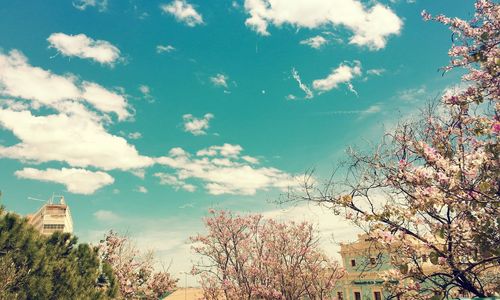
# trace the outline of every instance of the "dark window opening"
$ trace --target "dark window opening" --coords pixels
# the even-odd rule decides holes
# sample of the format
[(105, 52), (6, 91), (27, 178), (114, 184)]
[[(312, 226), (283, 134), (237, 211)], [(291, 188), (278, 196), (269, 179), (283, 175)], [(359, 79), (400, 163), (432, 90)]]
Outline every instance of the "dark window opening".
[(356, 266), (356, 262), (353, 258), (353, 260), (351, 260), (351, 265), (352, 267)]

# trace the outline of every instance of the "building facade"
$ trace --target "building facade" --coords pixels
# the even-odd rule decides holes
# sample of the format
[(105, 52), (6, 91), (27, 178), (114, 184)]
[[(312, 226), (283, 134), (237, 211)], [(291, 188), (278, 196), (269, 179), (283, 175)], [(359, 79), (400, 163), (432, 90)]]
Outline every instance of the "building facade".
[(55, 232), (60, 231), (58, 232), (73, 233), (73, 223), (71, 214), (70, 210), (68, 206), (65, 202), (63, 197), (59, 197), (59, 203), (53, 203), (54, 198), (50, 200), (45, 204), (35, 213), (27, 216), (28, 222), (44, 235), (49, 235)]
[(335, 299), (342, 300), (380, 300), (388, 298), (383, 287), (384, 281), (381, 277), (382, 273), (392, 268), (389, 255), (374, 243), (368, 239), (368, 235), (358, 235), (358, 241), (347, 244), (340, 244), (341, 248), (340, 252), (343, 265), (346, 271), (346, 275), (340, 280), (335, 291)]

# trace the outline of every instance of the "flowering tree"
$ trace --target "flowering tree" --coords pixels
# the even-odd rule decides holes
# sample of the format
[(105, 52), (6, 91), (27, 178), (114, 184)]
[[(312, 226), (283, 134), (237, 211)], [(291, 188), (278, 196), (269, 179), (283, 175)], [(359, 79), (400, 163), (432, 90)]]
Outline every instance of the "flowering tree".
[(347, 175), (345, 179), (332, 181), (322, 186), (306, 183), (306, 196), (298, 196), (313, 201), (327, 203), (368, 232), (375, 241), (382, 243), (392, 251), (394, 264), (399, 267), (388, 274), (397, 284), (388, 284), (396, 296), (408, 299), (430, 298), (435, 292), (447, 296), (459, 291), (465, 291), (475, 296), (484, 297), (500, 293), (500, 212), (500, 166), (498, 141), (500, 132), (499, 99), (500, 43), (500, 5), (490, 0), (478, 0), (475, 4), (476, 11), (473, 19), (469, 21), (441, 16), (434, 17), (423, 11), (424, 20), (434, 20), (449, 26), (453, 34), (453, 45), (449, 52), (451, 64), (443, 69), (445, 73), (457, 68), (465, 71), (460, 85), (444, 94), (441, 101), (423, 110), (421, 119), (400, 122), (394, 131), (385, 135), (381, 144), (366, 153), (349, 149), (349, 159), (344, 169)]
[(158, 299), (172, 292), (176, 287), (177, 279), (173, 279), (171, 275), (167, 272), (154, 272), (154, 264), (152, 252), (144, 256), (139, 256), (139, 251), (135, 248), (127, 237), (119, 236), (116, 232), (110, 231), (97, 247), (98, 247), (101, 259), (111, 267), (117, 279), (119, 288), (120, 295), (125, 299)]
[(312, 225), (305, 223), (283, 223), (270, 219), (265, 219), (260, 215), (239, 216), (223, 211), (210, 211), (211, 216), (205, 219), (208, 235), (199, 235), (192, 238), (193, 249), (204, 258), (193, 269), (193, 273), (200, 276), (205, 299), (300, 299), (304, 297), (311, 299), (324, 299), (328, 298), (336, 282), (343, 274), (343, 270), (318, 249), (318, 240)]

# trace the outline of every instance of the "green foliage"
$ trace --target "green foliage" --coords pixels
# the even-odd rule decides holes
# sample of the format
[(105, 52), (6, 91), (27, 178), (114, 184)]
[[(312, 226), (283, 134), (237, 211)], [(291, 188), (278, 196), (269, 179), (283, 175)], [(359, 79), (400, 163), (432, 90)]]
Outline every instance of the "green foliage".
[(11, 213), (5, 213), (0, 207), (0, 268), (3, 268), (0, 272), (0, 299), (109, 299), (115, 297), (117, 291), (114, 276), (110, 268), (105, 264), (101, 265), (96, 249), (86, 244), (78, 244), (76, 237), (66, 233), (55, 233), (48, 237), (41, 235), (23, 218)]

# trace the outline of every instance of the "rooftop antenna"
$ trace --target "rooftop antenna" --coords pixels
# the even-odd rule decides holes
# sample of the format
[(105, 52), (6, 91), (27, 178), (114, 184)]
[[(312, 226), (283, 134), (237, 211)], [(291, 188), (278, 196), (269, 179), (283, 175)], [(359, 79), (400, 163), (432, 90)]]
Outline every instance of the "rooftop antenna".
[(45, 200), (32, 197), (27, 197), (27, 199), (32, 200), (43, 202), (50, 202), (50, 198), (49, 200)]

